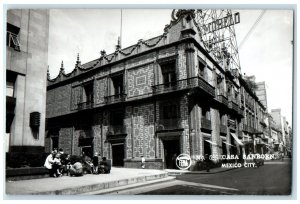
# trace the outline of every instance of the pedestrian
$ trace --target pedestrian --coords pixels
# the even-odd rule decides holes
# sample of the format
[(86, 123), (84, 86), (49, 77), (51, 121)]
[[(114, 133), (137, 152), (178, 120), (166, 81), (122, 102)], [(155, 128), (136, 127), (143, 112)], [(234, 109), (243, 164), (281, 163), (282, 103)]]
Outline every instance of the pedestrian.
[(206, 153), (204, 159), (206, 170), (208, 173), (210, 170), (210, 164), (209, 155), (207, 154)]
[(99, 170), (101, 173), (110, 173), (111, 165), (107, 160), (106, 157), (103, 157), (101, 163), (100, 161)]
[(145, 166), (145, 159), (143, 155), (141, 157), (141, 166), (144, 170)]
[(98, 171), (99, 159), (97, 151), (92, 159), (93, 168), (93, 172), (94, 174), (98, 174), (99, 172)]
[(52, 151), (47, 157), (45, 161), (44, 166), (45, 167), (49, 170), (49, 173), (50, 177), (55, 177), (56, 174), (55, 173), (53, 170), (54, 159), (56, 154), (55, 151)]

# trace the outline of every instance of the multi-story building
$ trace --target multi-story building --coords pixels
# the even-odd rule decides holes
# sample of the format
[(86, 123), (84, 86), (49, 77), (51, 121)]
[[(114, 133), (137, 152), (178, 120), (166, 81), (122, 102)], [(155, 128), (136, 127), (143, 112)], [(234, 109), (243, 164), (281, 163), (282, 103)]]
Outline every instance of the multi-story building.
[(286, 122), (286, 117), (282, 116), (281, 113), (281, 109), (272, 109), (270, 114), (274, 120), (274, 125), (279, 132), (280, 130), (280, 135), (279, 150), (285, 153), (286, 155), (289, 154), (291, 145), (292, 144), (290, 136), (289, 125), (287, 121)]
[(27, 151), (34, 152), (44, 152), (45, 117), (46, 91), (47, 80), (45, 77), (47, 72), (48, 56), (48, 44), (49, 22), (49, 11), (45, 10), (19, 9), (7, 10), (6, 39), (6, 135), (7, 147), (6, 151), (15, 152), (23, 152)]
[(186, 11), (178, 14), (178, 19), (171, 22), (165, 29), (163, 35), (147, 40), (141, 40), (135, 45), (122, 49), (118, 46), (114, 53), (107, 55), (105, 51), (101, 52), (100, 58), (81, 65), (78, 55), (74, 70), (70, 73), (66, 74), (62, 63), (59, 75), (55, 79), (48, 79), (47, 94), (47, 128), (45, 148), (48, 152), (52, 148), (63, 148), (68, 154), (80, 154), (84, 152), (91, 156), (95, 151), (112, 160), (113, 166), (139, 167), (142, 155), (146, 158), (147, 168), (174, 168), (173, 157), (182, 153), (189, 154), (194, 162), (206, 154), (217, 156), (223, 154), (245, 154), (245, 147), (244, 142), (252, 143), (252, 150), (256, 151), (255, 147), (259, 142), (255, 143), (256, 139), (262, 132), (258, 123), (262, 120), (262, 113), (265, 109), (253, 92), (247, 89), (238, 70), (230, 70), (222, 66), (205, 50), (193, 19), (193, 11)]
[(266, 85), (264, 81), (262, 82), (258, 82), (256, 83), (257, 89), (256, 88), (255, 92), (258, 98), (263, 105), (266, 109), (267, 111), (268, 109), (267, 102), (267, 98)]
[(244, 112), (244, 117), (241, 122), (241, 128), (243, 132), (243, 140), (245, 147), (245, 153), (248, 154), (249, 152), (262, 154), (267, 152), (268, 139), (269, 135), (269, 131), (267, 123), (266, 124), (267, 112), (266, 107), (264, 106), (255, 93), (255, 90), (251, 89), (246, 81), (240, 76), (240, 82), (241, 86), (240, 90), (241, 94), (241, 99), (242, 109)]

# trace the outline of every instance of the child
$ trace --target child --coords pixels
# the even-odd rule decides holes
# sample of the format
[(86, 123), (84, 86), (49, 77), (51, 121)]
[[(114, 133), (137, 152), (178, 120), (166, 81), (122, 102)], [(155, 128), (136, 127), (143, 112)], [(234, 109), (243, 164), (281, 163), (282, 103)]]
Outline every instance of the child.
[(94, 174), (98, 174), (98, 170), (99, 160), (98, 153), (96, 152), (92, 160), (93, 166), (92, 165), (93, 171)]
[(57, 154), (56, 155), (54, 159), (54, 167), (55, 165), (57, 172), (55, 173), (59, 176), (61, 176), (62, 175), (60, 171), (61, 163), (60, 154), (59, 153)]

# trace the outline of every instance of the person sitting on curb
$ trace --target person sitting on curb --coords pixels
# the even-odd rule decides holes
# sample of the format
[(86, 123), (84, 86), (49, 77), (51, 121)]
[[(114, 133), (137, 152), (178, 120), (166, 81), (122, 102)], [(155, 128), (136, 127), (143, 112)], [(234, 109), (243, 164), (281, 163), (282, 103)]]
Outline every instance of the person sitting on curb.
[(79, 162), (75, 162), (77, 163), (74, 163), (71, 167), (69, 171), (70, 176), (83, 176), (83, 167), (81, 163)]
[(66, 174), (69, 175), (69, 169), (71, 168), (70, 155), (65, 153), (60, 156), (61, 160), (61, 172), (62, 174)]
[(58, 152), (55, 156), (55, 158), (54, 158), (52, 167), (55, 175), (56, 175), (56, 177), (62, 176), (61, 169), (62, 165), (60, 157), (60, 155)]
[(99, 165), (99, 172), (102, 173), (110, 173), (110, 167), (111, 169), (110, 165), (106, 159), (106, 157), (103, 157), (102, 160)]
[(51, 154), (48, 155), (45, 161), (44, 166), (45, 167), (49, 170), (49, 173), (50, 177), (56, 177), (55, 170), (53, 168), (54, 160), (56, 153), (55, 151), (52, 151)]

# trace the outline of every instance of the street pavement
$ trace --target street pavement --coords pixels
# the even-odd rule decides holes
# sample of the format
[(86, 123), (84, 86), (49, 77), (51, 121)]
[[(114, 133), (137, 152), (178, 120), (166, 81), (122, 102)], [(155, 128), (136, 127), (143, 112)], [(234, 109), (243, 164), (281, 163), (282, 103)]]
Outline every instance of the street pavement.
[[(176, 177), (176, 182), (170, 183), (170, 185), (148, 187), (144, 192), (139, 191), (135, 194), (148, 195), (291, 195), (291, 164), (290, 160), (278, 161), (273, 161), (265, 162), (265, 165), (258, 168), (240, 168), (215, 174), (184, 174)], [(136, 193), (132, 190), (130, 190), (132, 194)]]

